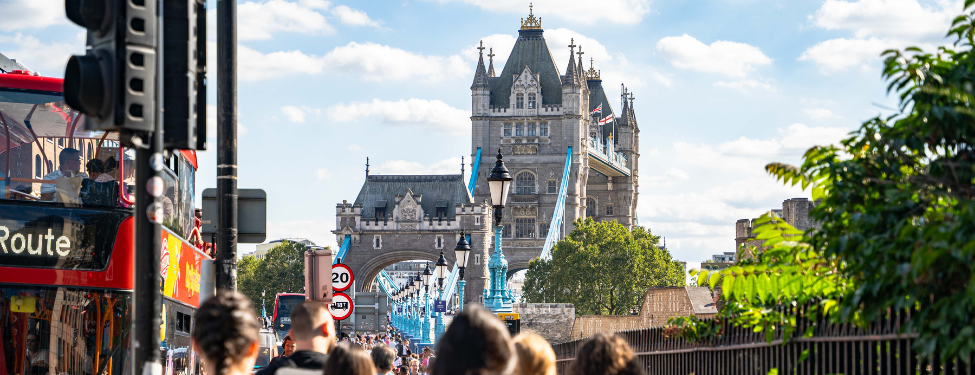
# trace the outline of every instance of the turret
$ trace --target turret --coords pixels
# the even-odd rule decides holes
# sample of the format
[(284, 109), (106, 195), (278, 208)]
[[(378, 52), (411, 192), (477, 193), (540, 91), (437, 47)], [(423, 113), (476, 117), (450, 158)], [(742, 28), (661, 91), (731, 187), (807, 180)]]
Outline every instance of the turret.
[(472, 115), (486, 115), (489, 113), (490, 95), (490, 85), (488, 81), (488, 76), (483, 59), (483, 40), (478, 47), (479, 53), (479, 59), (474, 78), (471, 88), (472, 92)]

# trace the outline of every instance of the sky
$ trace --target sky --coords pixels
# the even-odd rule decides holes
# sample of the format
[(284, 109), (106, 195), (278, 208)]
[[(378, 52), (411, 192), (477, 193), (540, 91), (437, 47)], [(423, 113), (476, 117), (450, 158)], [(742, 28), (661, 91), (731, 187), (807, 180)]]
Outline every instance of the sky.
[[(610, 98), (622, 82), (635, 94), (635, 109), (641, 132), (638, 222), (662, 237), (676, 259), (694, 263), (734, 248), (735, 220), (757, 217), (790, 198), (810, 196), (796, 187), (785, 187), (763, 171), (767, 162), (801, 163), (801, 154), (811, 146), (836, 143), (873, 116), (891, 114), (897, 103), (880, 76), (882, 50), (916, 45), (929, 49), (951, 42), (943, 38), (952, 19), (963, 11), (962, 1), (924, 0), (600, 0), (536, 0), (533, 8), (560, 71), (566, 70), (569, 40), (573, 38), (600, 71)], [(266, 189), (268, 197), (268, 240), (301, 236), (322, 245), (335, 246), (335, 204), (354, 200), (364, 180), (367, 156), (374, 174), (459, 173), (462, 155), (470, 163), (470, 92), (479, 41), (494, 49), (496, 70), (500, 72), (517, 35), (520, 19), (528, 16), (529, 1), (502, 0), (336, 1), (312, 0), (250, 0), (238, 2), (238, 187)], [(0, 0), (0, 52), (47, 76), (62, 77), (67, 56), (84, 52), (84, 32), (64, 17), (63, 0)], [(208, 117), (211, 149), (201, 153), (196, 190), (215, 186), (216, 61), (215, 48), (216, 1), (209, 1), (209, 58)], [(240, 244), (239, 253), (253, 252), (253, 244)]]

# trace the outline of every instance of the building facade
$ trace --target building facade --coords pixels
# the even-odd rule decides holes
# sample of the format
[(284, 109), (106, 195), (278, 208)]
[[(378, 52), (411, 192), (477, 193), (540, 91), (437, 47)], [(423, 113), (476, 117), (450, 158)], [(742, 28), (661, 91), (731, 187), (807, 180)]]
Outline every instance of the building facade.
[[(472, 101), (472, 157), (480, 147), (482, 154), (474, 197), (475, 202), (488, 201), (490, 192), (486, 180), (495, 162), (495, 153), (500, 149), (508, 169), (515, 180), (503, 216), (504, 251), (509, 263), (509, 272), (525, 269), (528, 261), (538, 256), (552, 222), (568, 150), (571, 146), (571, 161), (566, 194), (563, 231), (569, 233), (576, 219), (590, 217), (598, 221), (614, 220), (629, 227), (635, 226), (638, 195), (639, 128), (636, 121), (632, 95), (622, 88), (620, 99), (610, 100), (603, 88), (600, 72), (594, 68), (591, 58), (588, 71), (584, 67), (582, 47), (572, 44), (563, 72), (551, 54), (540, 21), (531, 14), (521, 24), (518, 38), (499, 75), (495, 75), (492, 52), (486, 65), (482, 46), (471, 89)], [(617, 113), (612, 103), (622, 103)]]

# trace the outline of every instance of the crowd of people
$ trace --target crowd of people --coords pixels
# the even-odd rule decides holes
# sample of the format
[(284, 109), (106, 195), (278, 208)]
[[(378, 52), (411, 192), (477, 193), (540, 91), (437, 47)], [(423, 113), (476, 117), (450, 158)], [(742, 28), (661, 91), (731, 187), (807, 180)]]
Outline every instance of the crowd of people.
[[(291, 330), (284, 342), (284, 352), (256, 375), (522, 375), (556, 375), (556, 356), (548, 342), (534, 333), (521, 333), (512, 338), (504, 324), (494, 315), (479, 305), (471, 304), (456, 316), (438, 343), (436, 351), (426, 346), (414, 353), (408, 339), (391, 329), (383, 334), (337, 338), (335, 326), (326, 306), (320, 302), (306, 301), (295, 306), (291, 312)], [(221, 291), (202, 304), (197, 313), (197, 322), (192, 332), (193, 346), (202, 356), (205, 373), (220, 375), (250, 375), (258, 353), (258, 319), (248, 299), (237, 292)], [(627, 343), (615, 335), (597, 334), (582, 346), (567, 368), (568, 373), (574, 375), (644, 375), (643, 367)]]

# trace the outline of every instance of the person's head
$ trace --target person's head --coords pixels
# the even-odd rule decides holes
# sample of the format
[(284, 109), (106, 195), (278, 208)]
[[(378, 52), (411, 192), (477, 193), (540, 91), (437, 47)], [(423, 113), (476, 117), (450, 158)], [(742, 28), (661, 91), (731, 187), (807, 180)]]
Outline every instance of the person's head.
[(436, 351), (441, 359), (436, 362), (431, 371), (432, 375), (441, 375), (475, 373), (486, 375), (496, 374), (501, 375), (511, 374), (515, 370), (516, 361), (514, 348), (508, 331), (504, 324), (495, 316), (478, 304), (471, 304), (466, 306), (463, 312), (456, 316), (438, 343)]
[(288, 334), (284, 339), (282, 344), (283, 350), (283, 355), (288, 356), (292, 355), (296, 349), (296, 345), (294, 339)]
[(90, 159), (86, 164), (86, 169), (89, 174), (96, 174), (104, 172), (104, 162), (99, 159)]
[(409, 375), (409, 367), (406, 365), (401, 365), (399, 368), (398, 374), (403, 375)]
[(335, 329), (331, 315), (326, 305), (320, 302), (312, 301), (305, 301), (294, 306), (290, 314), (291, 326), (291, 330), (290, 334), (296, 342), (296, 350), (309, 350), (327, 354), (335, 345)]
[(409, 362), (409, 367), (411, 371), (411, 373), (415, 374), (418, 373), (419, 369), (420, 361), (415, 358), (411, 358)]
[(576, 357), (570, 365), (569, 374), (578, 375), (644, 375), (645, 372), (629, 345), (622, 339), (614, 335), (603, 333), (599, 333), (590, 338), (578, 351)]
[(377, 374), (376, 370), (370, 357), (364, 350), (359, 347), (347, 343), (343, 343), (336, 346), (329, 355), (324, 368), (324, 374), (333, 375), (373, 375)]
[(81, 163), (81, 154), (77, 149), (71, 148), (64, 148), (59, 155), (59, 170), (66, 172), (77, 173), (80, 171)]
[(194, 216), (199, 219), (202, 219), (202, 209), (200, 208), (195, 208), (194, 212)]
[(34, 351), (38, 350), (39, 346), (39, 340), (36, 334), (33, 333), (29, 333), (26, 338), (26, 343), (27, 349), (33, 352)]
[(234, 291), (219, 290), (215, 295), (204, 302), (195, 314), (195, 323), (192, 333), (193, 349), (202, 354), (208, 367), (206, 373), (215, 375), (234, 374), (247, 374), (251, 372), (259, 351), (259, 328), (254, 311), (248, 298)]
[(522, 375), (556, 375), (555, 362), (556, 358), (553, 350), (548, 342), (537, 334), (529, 332), (524, 332), (517, 335), (513, 340), (518, 359), (518, 372)]
[(393, 364), (396, 358), (396, 354), (394, 350), (388, 346), (382, 344), (378, 344), (372, 349), (371, 358), (376, 369), (381, 373), (387, 373), (391, 371), (393, 367)]

